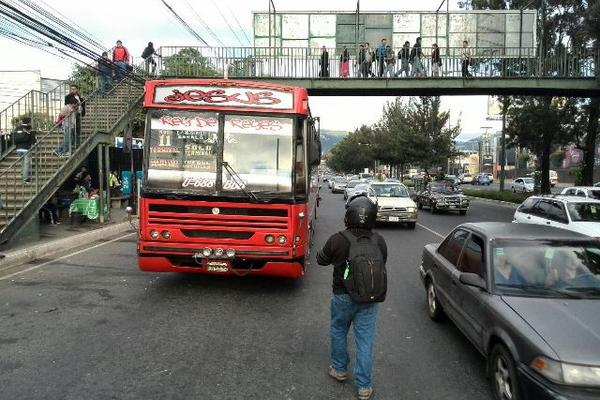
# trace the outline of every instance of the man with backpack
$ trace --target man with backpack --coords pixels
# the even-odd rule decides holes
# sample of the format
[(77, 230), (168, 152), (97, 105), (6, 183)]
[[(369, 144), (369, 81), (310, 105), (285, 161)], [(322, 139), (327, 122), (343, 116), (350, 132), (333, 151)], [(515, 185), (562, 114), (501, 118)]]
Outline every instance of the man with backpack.
[(387, 256), (387, 247), (384, 238), (372, 231), (377, 216), (377, 207), (367, 196), (359, 196), (350, 202), (346, 212), (344, 221), (347, 229), (331, 236), (317, 255), (317, 262), (321, 265), (333, 264), (333, 295), (331, 299), (331, 317), (330, 328), (331, 350), (331, 364), (328, 370), (329, 376), (343, 383), (349, 376), (348, 370), (349, 358), (347, 348), (347, 334), (352, 324), (355, 337), (356, 361), (354, 369), (355, 383), (358, 389), (358, 400), (367, 400), (372, 398), (373, 392), (371, 378), (374, 342), (378, 309), (378, 303), (384, 301), (387, 290), (387, 273), (385, 267)]
[(406, 40), (401, 50), (398, 51), (398, 60), (400, 63), (400, 69), (397, 71), (395, 76), (398, 77), (399, 75), (401, 78), (404, 71), (406, 77), (409, 77), (410, 71), (409, 61), (410, 59), (410, 42)]
[(412, 77), (425, 77), (425, 72), (424, 67), (422, 61), (423, 53), (422, 55), (421, 39), (422, 38), (418, 37), (411, 51), (410, 58), (412, 65)]

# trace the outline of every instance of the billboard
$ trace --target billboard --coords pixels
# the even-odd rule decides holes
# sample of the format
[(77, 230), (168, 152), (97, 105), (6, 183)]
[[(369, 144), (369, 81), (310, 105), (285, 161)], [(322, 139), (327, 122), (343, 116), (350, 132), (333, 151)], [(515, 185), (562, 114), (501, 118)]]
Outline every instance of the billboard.
[(521, 13), (514, 10), (465, 10), (438, 13), (432, 12), (399, 11), (381, 12), (343, 12), (279, 11), (270, 18), (267, 12), (253, 12), (254, 46), (283, 48), (292, 47), (319, 49), (322, 45), (332, 49), (347, 46), (349, 50), (354, 50), (356, 41), (376, 45), (385, 37), (394, 48), (399, 48), (406, 40), (413, 44), (417, 37), (422, 37), (422, 47), (429, 47), (436, 42), (442, 50), (461, 47), (463, 40), (469, 41), (470, 46), (480, 53), (499, 56), (511, 54), (519, 54), (519, 48), (528, 50), (524, 53), (535, 57), (537, 10), (525, 10)]

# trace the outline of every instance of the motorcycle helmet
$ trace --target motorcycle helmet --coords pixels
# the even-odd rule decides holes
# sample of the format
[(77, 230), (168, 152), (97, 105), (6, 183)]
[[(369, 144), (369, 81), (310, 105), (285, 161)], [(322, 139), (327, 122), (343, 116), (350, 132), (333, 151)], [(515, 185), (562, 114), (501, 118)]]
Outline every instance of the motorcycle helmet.
[(372, 229), (375, 224), (377, 212), (377, 207), (367, 196), (358, 196), (350, 201), (346, 210), (344, 221), (347, 228)]

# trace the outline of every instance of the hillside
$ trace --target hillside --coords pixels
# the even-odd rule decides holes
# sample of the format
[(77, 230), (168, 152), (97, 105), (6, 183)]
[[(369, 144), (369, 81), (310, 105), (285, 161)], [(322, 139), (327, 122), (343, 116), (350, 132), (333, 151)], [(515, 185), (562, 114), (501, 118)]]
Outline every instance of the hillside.
[(325, 154), (349, 133), (345, 131), (337, 131), (331, 130), (321, 129), (320, 134), (321, 135), (322, 153)]

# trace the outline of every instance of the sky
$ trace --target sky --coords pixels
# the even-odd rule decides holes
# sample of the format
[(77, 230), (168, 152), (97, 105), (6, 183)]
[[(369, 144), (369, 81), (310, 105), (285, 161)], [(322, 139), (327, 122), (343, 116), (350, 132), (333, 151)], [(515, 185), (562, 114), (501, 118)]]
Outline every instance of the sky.
[[(113, 46), (116, 40), (121, 40), (134, 56), (139, 56), (148, 41), (154, 42), (155, 47), (199, 45), (198, 41), (168, 12), (161, 0), (103, 0), (99, 2), (95, 0), (33, 0), (47, 9), (49, 5), (73, 21), (109, 49)], [(252, 11), (266, 11), (269, 0), (166, 0), (200, 35), (212, 45), (217, 45), (197, 17), (198, 15), (208, 24), (215, 35), (227, 46), (241, 46), (221, 15), (225, 16), (243, 43), (247, 44), (244, 34), (233, 17), (234, 12), (246, 35), (252, 40)], [(326, 129), (351, 131), (363, 124), (369, 125), (379, 121), (383, 107), (392, 97), (314, 97), (310, 98), (312, 113), (321, 117), (322, 128)], [(30, 48), (0, 37), (0, 47), (4, 56), (0, 59), (0, 70), (41, 70), (43, 77), (64, 79), (70, 75), (72, 66), (69, 62), (36, 49)], [(471, 138), (483, 132), (482, 126), (490, 126), (497, 131), (499, 123), (487, 121), (487, 96), (449, 96), (441, 98), (443, 106), (450, 111), (452, 125), (460, 120), (462, 131), (461, 139)], [(333, 11), (355, 11), (357, 0), (304, 0), (300, 2), (293, 0), (273, 0), (277, 11)], [(362, 11), (436, 11), (442, 0), (362, 0), (360, 6)], [(458, 9), (456, 0), (450, 0), (450, 9)]]

